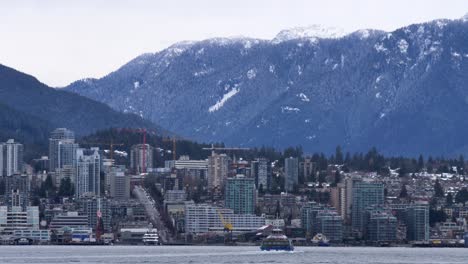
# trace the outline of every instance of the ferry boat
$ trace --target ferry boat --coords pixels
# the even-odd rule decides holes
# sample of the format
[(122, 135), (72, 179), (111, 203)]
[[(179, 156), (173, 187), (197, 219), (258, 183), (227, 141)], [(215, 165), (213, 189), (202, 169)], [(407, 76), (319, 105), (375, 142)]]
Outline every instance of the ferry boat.
[(328, 238), (324, 235), (320, 233), (317, 233), (312, 239), (312, 243), (318, 246), (330, 246)]
[(262, 251), (269, 251), (273, 250), (280, 251), (278, 250), (287, 251), (291, 251), (295, 250), (293, 245), (286, 235), (283, 234), (282, 230), (278, 229), (273, 229), (272, 234), (265, 238), (262, 242), (261, 247), (260, 247)]
[(142, 240), (145, 245), (160, 245), (159, 236), (157, 230), (158, 229), (149, 229), (143, 236)]

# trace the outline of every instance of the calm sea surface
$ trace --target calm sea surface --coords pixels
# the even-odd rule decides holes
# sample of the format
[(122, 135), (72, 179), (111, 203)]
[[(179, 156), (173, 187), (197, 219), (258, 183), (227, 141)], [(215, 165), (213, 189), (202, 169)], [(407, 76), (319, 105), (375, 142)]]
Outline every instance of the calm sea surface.
[(256, 247), (193, 246), (85, 246), (0, 246), (0, 263), (124, 263), (172, 263), (176, 264), (183, 263), (234, 263), (238, 264), (245, 263), (335, 263), (339, 264), (348, 263), (397, 263), (401, 264), (412, 263), (468, 263), (468, 249), (461, 248), (457, 249), (426, 249), (404, 248), (340, 248), (336, 247), (324, 248), (297, 248), (293, 253), (283, 252), (262, 252)]

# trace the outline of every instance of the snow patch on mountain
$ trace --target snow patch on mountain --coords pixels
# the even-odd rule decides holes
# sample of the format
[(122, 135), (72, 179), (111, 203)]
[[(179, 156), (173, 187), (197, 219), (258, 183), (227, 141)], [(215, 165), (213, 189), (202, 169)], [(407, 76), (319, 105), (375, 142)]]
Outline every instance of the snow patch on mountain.
[(283, 113), (296, 113), (300, 112), (300, 109), (295, 107), (285, 106), (286, 107), (281, 107), (282, 114)]
[(301, 101), (306, 102), (310, 102), (310, 99), (303, 93), (301, 93), (297, 95), (301, 100)]
[(270, 65), (269, 67), (269, 71), (270, 73), (274, 73), (275, 71), (275, 66), (274, 65)]
[(277, 44), (286, 41), (297, 39), (307, 39), (311, 40), (320, 39), (334, 39), (344, 37), (347, 33), (343, 29), (335, 27), (326, 27), (319, 25), (313, 25), (306, 27), (297, 27), (280, 31), (272, 41), (272, 43)]
[(404, 39), (401, 39), (398, 43), (398, 47), (401, 53), (407, 53), (407, 50), (409, 46), (408, 42)]
[(388, 51), (387, 48), (384, 47), (383, 43), (378, 43), (374, 45), (375, 50), (378, 52), (384, 52)]
[(215, 70), (212, 68), (208, 68), (210, 69), (206, 69), (196, 72), (194, 72), (193, 75), (194, 77), (198, 77), (206, 75), (211, 73)]
[(250, 80), (255, 78), (257, 73), (256, 69), (254, 68), (249, 70), (248, 70), (246, 74), (248, 79), (250, 79)]
[(239, 93), (240, 89), (237, 88), (237, 86), (235, 87), (227, 93), (223, 95), (223, 97), (219, 100), (214, 105), (210, 106), (208, 111), (211, 112), (217, 111), (218, 110), (222, 107), (223, 107), (226, 102), (235, 95)]

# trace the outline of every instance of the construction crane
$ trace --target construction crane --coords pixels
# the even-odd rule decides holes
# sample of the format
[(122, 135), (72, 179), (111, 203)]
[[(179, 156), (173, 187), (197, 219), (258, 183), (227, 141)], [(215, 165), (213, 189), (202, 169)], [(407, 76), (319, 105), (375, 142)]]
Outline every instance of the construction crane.
[(232, 241), (232, 238), (233, 226), (230, 222), (225, 219), (223, 215), (219, 209), (217, 209), (217, 212), (222, 223), (224, 228), (223, 227), (224, 232), (230, 233), (229, 234), (229, 240), (227, 241)]
[(109, 146), (110, 148), (110, 159), (113, 159), (114, 147), (115, 146), (124, 146), (124, 144), (120, 143), (114, 143), (112, 139), (110, 142), (82, 142), (79, 144), (89, 145), (93, 145), (97, 146), (98, 145), (105, 146)]

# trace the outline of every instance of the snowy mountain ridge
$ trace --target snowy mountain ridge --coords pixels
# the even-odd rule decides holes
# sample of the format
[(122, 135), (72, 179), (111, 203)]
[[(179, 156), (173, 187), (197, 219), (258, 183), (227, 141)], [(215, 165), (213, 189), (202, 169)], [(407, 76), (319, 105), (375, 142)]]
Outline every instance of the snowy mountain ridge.
[(65, 89), (105, 103), (119, 111), (137, 114), (185, 137), (205, 142), (222, 142), (243, 146), (271, 146), (280, 147), (301, 145), (307, 151), (333, 151), (338, 144), (352, 151), (364, 151), (374, 146), (386, 153), (402, 155), (468, 153), (468, 120), (463, 113), (468, 112), (468, 38), (468, 23), (462, 19), (450, 20), (443, 19), (408, 26), (389, 32), (366, 29), (347, 34), (339, 30), (326, 30), (321, 27), (285, 31), (272, 41), (240, 37), (211, 39), (188, 43), (176, 44), (160, 52), (139, 56), (106, 77), (91, 81), (77, 81)]

